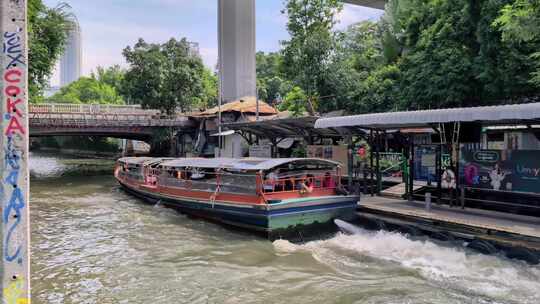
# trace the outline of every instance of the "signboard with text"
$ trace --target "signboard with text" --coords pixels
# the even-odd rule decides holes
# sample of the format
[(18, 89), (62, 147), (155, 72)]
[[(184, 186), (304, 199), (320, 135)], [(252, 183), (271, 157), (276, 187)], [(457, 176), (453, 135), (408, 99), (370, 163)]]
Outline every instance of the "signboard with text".
[(464, 150), (461, 155), (460, 162), (460, 178), (462, 183), (466, 186), (476, 188), (508, 191), (529, 192), (540, 193), (540, 150)]

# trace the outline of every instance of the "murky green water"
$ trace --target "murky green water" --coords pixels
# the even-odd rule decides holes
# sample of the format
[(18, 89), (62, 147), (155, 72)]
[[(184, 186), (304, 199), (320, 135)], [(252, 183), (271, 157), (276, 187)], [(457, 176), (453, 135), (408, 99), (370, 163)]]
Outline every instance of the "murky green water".
[(35, 176), (31, 185), (33, 303), (319, 303), (540, 303), (540, 268), (500, 257), (479, 255), (456, 247), (445, 247), (429, 241), (412, 241), (397, 233), (369, 232), (359, 229), (356, 235), (337, 235), (332, 239), (297, 245), (284, 241), (269, 242), (246, 233), (228, 230), (218, 225), (189, 218), (167, 208), (147, 205), (119, 190), (112, 176), (88, 176), (54, 177), (68, 166), (54, 158), (32, 154), (32, 166)]

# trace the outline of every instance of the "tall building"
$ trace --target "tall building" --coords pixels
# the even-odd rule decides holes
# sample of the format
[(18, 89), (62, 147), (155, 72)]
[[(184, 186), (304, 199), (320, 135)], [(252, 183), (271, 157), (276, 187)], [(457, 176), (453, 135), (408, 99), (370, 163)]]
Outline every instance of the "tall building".
[(71, 29), (68, 34), (64, 53), (60, 61), (60, 86), (62, 87), (67, 85), (74, 81), (78, 80), (82, 74), (82, 45), (81, 32), (80, 27), (77, 20), (73, 20), (73, 25)]

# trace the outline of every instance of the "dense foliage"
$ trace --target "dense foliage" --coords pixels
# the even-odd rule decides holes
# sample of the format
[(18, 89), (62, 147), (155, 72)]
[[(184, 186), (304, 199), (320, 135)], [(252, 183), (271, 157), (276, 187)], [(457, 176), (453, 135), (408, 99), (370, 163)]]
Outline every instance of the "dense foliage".
[(307, 102), (307, 97), (304, 91), (299, 87), (295, 86), (285, 97), (283, 101), (278, 108), (281, 111), (291, 111), (292, 116), (296, 117), (300, 116), (306, 112), (308, 107)]
[(49, 102), (60, 103), (73, 103), (78, 104), (82, 103), (87, 104), (123, 104), (124, 102), (122, 98), (118, 93), (114, 87), (101, 80), (96, 79), (94, 74), (92, 77), (82, 77), (68, 85), (60, 89), (60, 91), (47, 99)]
[(292, 88), (292, 82), (287, 79), (283, 70), (283, 57), (278, 53), (270, 53), (266, 54), (263, 52), (257, 52), (256, 57), (257, 83), (257, 88), (260, 99), (270, 104), (279, 103), (283, 98)]
[(68, 32), (72, 24), (69, 12), (69, 6), (63, 3), (53, 8), (49, 8), (43, 4), (42, 0), (28, 0), (28, 14), (29, 70), (29, 80), (30, 102), (40, 102), (43, 97), (43, 91), (47, 86), (55, 65), (63, 51)]
[(129, 67), (125, 75), (123, 82), (125, 93), (130, 102), (140, 104), (144, 107), (159, 109), (168, 114), (173, 114), (176, 110), (188, 111), (202, 98), (204, 91), (203, 82), (204, 66), (200, 57), (191, 55), (189, 42), (185, 38), (180, 40), (172, 39), (163, 44), (150, 44), (141, 39), (132, 47), (128, 46), (123, 52)]
[(201, 109), (205, 109), (217, 106), (218, 104), (218, 76), (207, 68), (205, 67), (203, 71), (202, 78), (202, 94), (195, 99), (195, 105)]
[(332, 76), (330, 69), (331, 58), (336, 45), (335, 34), (332, 30), (337, 21), (336, 14), (342, 7), (341, 1), (335, 0), (287, 0), (285, 4), (285, 11), (288, 16), (287, 29), (291, 38), (283, 43), (283, 70), (289, 79), (302, 88), (305, 92), (310, 104), (316, 104), (318, 99), (325, 95), (327, 82)]
[[(540, 93), (540, 15), (540, 1), (536, 0), (389, 0), (382, 18), (377, 23), (368, 21), (355, 24), (340, 32), (333, 29), (340, 5), (333, 1), (286, 0), (285, 5), (289, 21), (287, 27), (292, 38), (285, 42), (279, 55), (273, 55), (273, 61), (279, 64), (271, 70), (279, 71), (279, 75), (304, 91), (309, 104), (314, 104), (320, 112), (344, 109), (352, 113), (376, 112), (403, 109), (418, 109), (484, 105), (517, 102)], [(269, 65), (258, 61), (258, 71)]]
[[(511, 4), (506, 5), (502, 10), (502, 14), (494, 21), (493, 25), (501, 29), (503, 41), (512, 45), (516, 44), (536, 42), (540, 41), (540, 1), (536, 0), (518, 0)], [(532, 73), (532, 78), (530, 82), (537, 87), (540, 87), (540, 50), (537, 49), (537, 51), (531, 54), (530, 58), (536, 70)]]
[(114, 65), (107, 68), (99, 66), (96, 68), (96, 72), (91, 72), (91, 78), (95, 79), (99, 82), (107, 85), (113, 88), (120, 94), (124, 93), (124, 89), (122, 85), (125, 73), (125, 71), (118, 65)]

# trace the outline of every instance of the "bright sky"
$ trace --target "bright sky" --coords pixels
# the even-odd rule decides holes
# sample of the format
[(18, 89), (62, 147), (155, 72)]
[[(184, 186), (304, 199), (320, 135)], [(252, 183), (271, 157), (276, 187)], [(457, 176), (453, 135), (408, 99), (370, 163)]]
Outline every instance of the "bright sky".
[[(98, 66), (110, 66), (115, 64), (126, 65), (121, 52), (128, 45), (133, 45), (140, 36), (147, 42), (163, 42), (172, 37), (180, 38), (185, 36), (189, 41), (199, 42), (201, 55), (205, 64), (213, 69), (217, 61), (217, 0), (63, 0), (71, 6), (80, 23), (82, 34), (83, 60), (83, 74), (87, 75)], [(286, 16), (281, 14), (283, 7), (283, 0), (257, 0), (257, 50), (266, 52), (280, 50), (280, 41), (289, 38), (285, 27), (287, 20)], [(339, 17), (340, 22), (337, 27), (341, 29), (353, 23), (365, 20), (376, 20), (382, 15), (383, 11), (350, 5), (346, 5)], [(43, 0), (47, 6), (56, 6), (61, 1), (55, 0)]]

